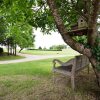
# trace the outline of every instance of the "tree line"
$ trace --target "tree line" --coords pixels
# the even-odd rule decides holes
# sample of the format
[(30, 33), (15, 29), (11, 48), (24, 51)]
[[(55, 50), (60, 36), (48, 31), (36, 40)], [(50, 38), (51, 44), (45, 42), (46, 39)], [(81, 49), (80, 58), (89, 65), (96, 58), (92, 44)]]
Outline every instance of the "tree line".
[[(0, 13), (0, 44), (6, 46), (7, 46), (8, 50), (8, 55), (12, 54), (15, 55), (16, 55), (16, 47), (19, 46), (21, 48), (20, 51), (24, 48), (32, 46), (34, 46), (34, 40), (35, 36), (33, 35), (33, 31), (32, 27), (28, 22), (28, 20), (30, 16), (27, 16), (28, 13), (32, 13), (32, 10), (31, 9), (27, 9), (27, 11), (23, 8), (28, 8), (26, 7), (30, 5), (27, 4), (27, 1), (25, 5), (19, 1), (13, 1), (15, 2), (8, 0), (1, 0), (0, 3), (0, 10), (1, 8)], [(20, 2), (20, 6), (19, 4)]]

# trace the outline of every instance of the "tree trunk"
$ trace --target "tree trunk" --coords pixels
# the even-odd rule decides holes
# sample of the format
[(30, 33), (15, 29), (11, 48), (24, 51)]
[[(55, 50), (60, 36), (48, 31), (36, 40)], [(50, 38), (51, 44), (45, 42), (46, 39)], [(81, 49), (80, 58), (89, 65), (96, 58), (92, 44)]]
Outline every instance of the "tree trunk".
[(12, 45), (10, 43), (10, 55), (12, 55)]
[(67, 30), (63, 23), (63, 22), (57, 9), (55, 4), (54, 0), (48, 0), (48, 4), (52, 12), (53, 18), (54, 16), (55, 23), (59, 32), (61, 35), (65, 43), (66, 43), (72, 48), (82, 54), (86, 55), (87, 57), (91, 57), (92, 55), (91, 49), (87, 48), (85, 48), (83, 44), (77, 42), (70, 36), (69, 35), (67, 32)]
[[(89, 18), (88, 18), (88, 27), (89, 29), (92, 29), (92, 32), (91, 33), (88, 33), (88, 43), (89, 45), (94, 46), (95, 45), (95, 41), (97, 36), (97, 18), (98, 18), (99, 9), (100, 9), (99, 5), (100, 6), (99, 3), (100, 3), (100, 0), (94, 0), (94, 2), (93, 2), (93, 9), (92, 12), (91, 11), (89, 12), (88, 15)], [(91, 10), (91, 9), (90, 9)], [(91, 12), (91, 13), (90, 13)]]
[(22, 47), (19, 51), (20, 54), (23, 49)]
[(10, 48), (9, 45), (9, 39), (8, 42), (8, 56), (10, 51), (9, 48)]
[(13, 55), (15, 55), (15, 48), (13, 43)]
[(15, 42), (15, 57), (16, 55), (16, 50), (17, 52), (16, 48), (17, 50), (16, 46), (17, 46)]
[[(72, 48), (82, 54), (86, 55), (89, 59), (93, 67), (95, 74), (97, 78), (98, 83), (100, 86), (100, 75), (96, 68), (97, 62), (95, 58), (93, 56), (91, 49), (87, 48), (84, 47), (84, 45), (79, 43), (72, 39), (74, 38), (70, 37), (68, 33), (67, 34), (67, 30), (66, 27), (65, 27), (61, 17), (60, 16), (58, 9), (56, 7), (55, 0), (47, 0), (47, 2), (49, 6), (55, 21), (56, 26), (63, 39), (65, 42), (66, 43)], [(89, 28), (92, 28), (93, 29), (92, 33), (88, 33), (91, 34), (89, 40), (90, 45), (93, 46), (95, 42), (95, 39), (96, 35), (95, 37), (96, 33), (95, 31), (96, 27), (96, 21), (98, 9), (99, 9), (98, 2), (99, 4), (99, 0), (95, 0), (94, 6), (95, 6), (98, 6), (98, 7), (97, 7), (96, 8), (96, 10), (94, 9), (91, 19), (89, 22)], [(91, 23), (92, 21), (92, 25)], [(93, 15), (94, 14), (96, 15)]]
[(98, 63), (99, 64), (100, 63), (100, 62), (99, 62), (93, 57), (89, 58), (89, 59), (92, 65), (92, 67), (95, 73), (97, 79), (97, 83), (100, 88), (100, 71), (98, 71), (96, 67)]

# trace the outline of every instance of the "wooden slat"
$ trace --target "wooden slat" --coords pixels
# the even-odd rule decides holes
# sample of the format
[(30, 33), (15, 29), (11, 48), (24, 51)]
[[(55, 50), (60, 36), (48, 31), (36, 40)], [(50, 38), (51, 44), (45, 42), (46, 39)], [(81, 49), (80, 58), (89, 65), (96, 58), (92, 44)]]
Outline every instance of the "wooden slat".
[(65, 75), (71, 76), (71, 72), (63, 70), (55, 69), (53, 69), (53, 72), (57, 72)]

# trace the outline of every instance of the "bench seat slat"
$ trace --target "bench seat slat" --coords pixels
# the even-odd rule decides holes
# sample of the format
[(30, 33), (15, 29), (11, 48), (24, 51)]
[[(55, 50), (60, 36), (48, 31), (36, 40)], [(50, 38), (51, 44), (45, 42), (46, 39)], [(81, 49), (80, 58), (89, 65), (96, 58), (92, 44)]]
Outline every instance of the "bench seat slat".
[(53, 72), (57, 72), (65, 75), (71, 76), (71, 72), (63, 70), (55, 69), (54, 67)]

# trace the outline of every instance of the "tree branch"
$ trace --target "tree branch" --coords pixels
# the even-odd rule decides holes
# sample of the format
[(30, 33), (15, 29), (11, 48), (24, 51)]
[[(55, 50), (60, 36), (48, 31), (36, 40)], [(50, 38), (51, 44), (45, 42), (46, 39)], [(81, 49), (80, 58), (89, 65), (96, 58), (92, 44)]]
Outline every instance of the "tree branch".
[[(46, 3), (45, 1), (42, 1), (42, 3), (40, 7), (37, 5), (31, 9), (35, 10), (36, 14), (37, 13), (41, 10), (42, 10), (43, 6), (44, 8)], [(39, 7), (39, 8), (38, 9), (38, 7)]]
[[(83, 17), (83, 19), (87, 22), (88, 18), (83, 12), (82, 14), (82, 10), (81, 12), (78, 8), (77, 10), (77, 6), (79, 2), (79, 0), (77, 0), (76, 5), (74, 1), (75, 0), (71, 0), (72, 6), (78, 14), (82, 17)], [(86, 6), (86, 5), (85, 4), (85, 6)]]
[(91, 32), (92, 33), (88, 35), (88, 41), (89, 45), (94, 46), (95, 44), (95, 40), (97, 36), (96, 25), (97, 27), (97, 20), (99, 12), (100, 6), (99, 7), (100, 1), (100, 0), (93, 0), (92, 5), (93, 3), (93, 9), (89, 18), (88, 25), (89, 28), (94, 30)]
[(90, 49), (85, 48), (84, 45), (81, 44), (77, 42), (71, 37), (69, 35), (67, 32), (67, 31), (66, 27), (65, 27), (63, 22), (58, 11), (56, 7), (56, 5), (54, 1), (55, 0), (47, 0), (47, 2), (51, 10), (54, 17), (54, 18), (57, 28), (60, 33), (62, 37), (66, 44), (67, 43), (70, 47), (71, 45), (71, 49), (72, 48), (80, 53), (81, 53), (89, 57), (91, 57), (92, 54)]
[(100, 7), (100, 0), (94, 0), (93, 3), (93, 11), (91, 17), (92, 15), (92, 22), (95, 23), (97, 22), (97, 18), (99, 13)]

